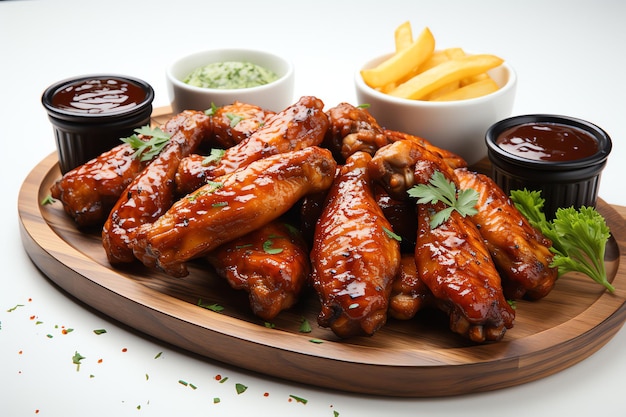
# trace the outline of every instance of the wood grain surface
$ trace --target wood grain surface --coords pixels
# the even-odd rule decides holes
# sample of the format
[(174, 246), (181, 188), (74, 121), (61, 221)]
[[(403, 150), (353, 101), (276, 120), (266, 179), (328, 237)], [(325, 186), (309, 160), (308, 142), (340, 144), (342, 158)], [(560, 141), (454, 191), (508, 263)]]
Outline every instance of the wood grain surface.
[[(59, 203), (42, 206), (41, 201), (48, 196), (50, 187), (60, 176), (56, 154), (52, 154), (37, 165), (25, 180), (19, 194), (18, 207), (23, 245), (34, 263), (48, 278), (81, 302), (139, 331), (202, 356), (275, 377), (342, 391), (400, 397), (437, 397), (488, 391), (521, 384), (551, 375), (588, 357), (607, 343), (622, 326), (626, 318), (626, 274), (624, 260), (626, 248), (626, 207), (613, 207), (600, 200), (597, 208), (606, 218), (612, 233), (605, 260), (616, 293), (611, 294), (587, 277), (571, 274), (562, 277), (548, 297), (536, 302), (518, 301), (515, 324), (500, 342), (476, 346), (448, 330), (446, 317), (436, 311), (423, 311), (410, 321), (389, 320), (386, 326), (373, 336), (340, 340), (329, 330), (315, 325), (319, 307), (316, 295), (308, 291), (297, 306), (280, 314), (270, 329), (250, 312), (246, 294), (233, 290), (201, 262), (192, 263), (189, 277), (177, 279), (149, 270), (138, 264), (117, 270), (108, 264), (98, 233), (79, 232)], [(225, 309), (219, 313), (200, 307), (198, 303), (222, 305)], [(313, 329), (311, 333), (299, 332), (301, 320), (308, 320)], [(155, 115), (156, 121), (167, 115), (167, 110)]]

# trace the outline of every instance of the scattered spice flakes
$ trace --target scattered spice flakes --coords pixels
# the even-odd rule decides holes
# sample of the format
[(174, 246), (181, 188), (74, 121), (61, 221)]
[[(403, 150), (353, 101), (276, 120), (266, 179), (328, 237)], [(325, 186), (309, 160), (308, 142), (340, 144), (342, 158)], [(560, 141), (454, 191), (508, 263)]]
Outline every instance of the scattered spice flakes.
[(183, 380), (178, 380), (178, 383), (185, 386), (188, 386), (188, 382), (187, 382)]
[(105, 334), (108, 332), (104, 329), (95, 329), (93, 330), (94, 334), (99, 335)]
[(65, 335), (70, 333), (74, 331), (74, 329), (72, 328), (63, 328), (61, 332), (61, 333)]
[(218, 397), (214, 397), (213, 399), (213, 403), (216, 404), (217, 404), (221, 402), (221, 399)]
[(333, 412), (333, 416), (335, 417), (339, 417), (340, 413), (335, 410)]
[(299, 403), (306, 404), (308, 403), (308, 400), (304, 398), (296, 396), (297, 395), (289, 395), (290, 399), (292, 399)]
[(243, 394), (248, 388), (247, 386), (240, 383), (236, 383), (235, 386), (236, 391), (238, 395)]
[(52, 334), (47, 334), (46, 337), (50, 339), (54, 337)]
[(121, 349), (122, 352), (125, 353), (129, 350), (128, 349), (124, 347), (124, 348)]
[(158, 353), (157, 353), (154, 358), (155, 359), (157, 359), (161, 357), (163, 353), (162, 351)]
[(7, 312), (9, 312), (9, 313), (14, 311), (18, 309), (19, 308), (25, 306), (22, 304), (18, 304), (13, 307), (8, 309)]

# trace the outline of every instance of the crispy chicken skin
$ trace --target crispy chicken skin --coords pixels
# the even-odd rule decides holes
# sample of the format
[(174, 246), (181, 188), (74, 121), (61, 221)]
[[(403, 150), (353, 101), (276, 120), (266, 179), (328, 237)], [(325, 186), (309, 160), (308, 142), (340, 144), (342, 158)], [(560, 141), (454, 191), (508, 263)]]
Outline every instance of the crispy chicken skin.
[(134, 260), (132, 246), (137, 228), (143, 224), (153, 222), (163, 214), (173, 203), (175, 194), (174, 177), (180, 160), (194, 151), (204, 139), (210, 130), (210, 118), (202, 112), (187, 110), (175, 116), (177, 129), (172, 135), (168, 143), (156, 158), (128, 185), (111, 211), (103, 227), (102, 234), (102, 242), (109, 261), (113, 264), (120, 263), (128, 263)]
[(102, 225), (120, 196), (133, 179), (146, 167), (149, 161), (142, 162), (139, 158), (133, 157), (135, 151), (129, 144), (123, 143), (82, 165), (68, 172), (60, 179), (53, 184), (50, 191), (53, 198), (60, 200), (66, 213), (71, 216), (79, 227), (84, 228)]
[(204, 158), (195, 156), (183, 162), (180, 167), (176, 180), (179, 195), (191, 193), (200, 186), (213, 179), (233, 172), (246, 166), (252, 162), (269, 156), (319, 145), (322, 141), (329, 124), (327, 116), (323, 111), (324, 104), (321, 100), (310, 96), (304, 96), (297, 102), (282, 111), (267, 118), (263, 124), (248, 137), (232, 147), (226, 149), (224, 155), (218, 160), (208, 163), (203, 163)]
[(319, 145), (322, 141), (329, 124), (327, 116), (323, 111), (324, 103), (320, 100), (311, 96), (303, 96), (297, 102), (271, 117), (257, 130), (248, 138), (236, 145), (227, 149), (224, 155), (217, 164), (208, 166), (207, 178), (212, 179), (233, 172), (246, 166), (252, 162), (269, 156), (291, 151), (295, 151), (311, 146)]
[(272, 156), (253, 162), (245, 168), (206, 184), (193, 193), (177, 201), (166, 213), (153, 223), (142, 226), (137, 233), (137, 239), (133, 252), (146, 266), (158, 268), (173, 276), (180, 277), (187, 275), (186, 261), (204, 256), (226, 242), (242, 236), (283, 215), (301, 198), (310, 193), (319, 192), (330, 187), (337, 164), (328, 150), (317, 147), (309, 147), (304, 149)]
[(468, 217), (462, 217), (457, 211), (453, 211), (449, 219), (434, 229), (430, 226), (431, 215), (444, 208), (443, 203), (431, 204), (418, 204), (418, 219), (419, 229), (415, 254), (416, 263), (420, 279), (426, 284), (436, 298), (439, 307), (449, 315), (450, 329), (454, 332), (464, 336), (475, 342), (496, 341), (501, 340), (507, 329), (512, 327), (515, 315), (513, 310), (504, 297), (500, 277), (478, 230)]
[(212, 147), (226, 149), (236, 145), (250, 136), (266, 123), (275, 112), (263, 109), (256, 105), (236, 101), (232, 104), (217, 108), (212, 115), (213, 131), (213, 135), (209, 145)]
[(327, 111), (328, 117), (330, 122), (330, 126), (324, 140), (324, 145), (332, 151), (336, 159), (341, 162), (346, 160), (349, 156), (358, 151), (362, 151), (373, 155), (380, 148), (389, 143), (388, 139), (376, 120), (371, 116), (367, 110), (347, 103), (341, 103)]
[(513, 299), (526, 298), (535, 300), (546, 296), (552, 289), (557, 278), (557, 268), (549, 267), (554, 257), (549, 248), (552, 243), (538, 231), (532, 227), (528, 221), (515, 207), (509, 198), (495, 183), (490, 177), (464, 169), (456, 169), (455, 173), (461, 189), (473, 189), (479, 193), (479, 200), (476, 206), (478, 213), (472, 217), (487, 245), (496, 265), (502, 276), (504, 290), (507, 297)]
[(422, 308), (432, 307), (435, 302), (434, 296), (426, 284), (420, 279), (414, 254), (402, 253), (401, 262), (399, 272), (393, 282), (389, 305), (389, 315), (395, 319), (404, 320), (408, 320), (414, 317)]
[(249, 295), (251, 310), (258, 316), (265, 320), (272, 320), (283, 310), (290, 308), (296, 303), (302, 289), (308, 281), (310, 272), (310, 264), (308, 248), (298, 230), (277, 219), (241, 237), (222, 245), (208, 255), (207, 259), (214, 267), (218, 275), (226, 279), (232, 288), (246, 291)]
[[(418, 225), (415, 252), (416, 263), (420, 278), (437, 299), (437, 305), (450, 316), (450, 329), (476, 342), (500, 340), (507, 329), (513, 325), (514, 313), (504, 297), (501, 281), (487, 247), (473, 222), (455, 211), (445, 223), (434, 229), (430, 228), (430, 216), (444, 208), (441, 203), (436, 204), (417, 204)], [(407, 195), (406, 191), (414, 185), (427, 183), (435, 171), (440, 171), (450, 181), (457, 182), (454, 170), (436, 153), (411, 140), (400, 140), (379, 150), (369, 165), (372, 176), (380, 182), (390, 194), (402, 197)]]
[(400, 140), (408, 140), (416, 142), (426, 148), (431, 152), (438, 155), (440, 157), (453, 169), (467, 167), (467, 163), (463, 158), (448, 150), (437, 147), (425, 139), (417, 136), (411, 135), (407, 133), (384, 129), (384, 133), (390, 142), (396, 142)]
[(399, 140), (378, 150), (369, 164), (370, 174), (374, 180), (382, 185), (392, 198), (399, 200), (405, 200), (409, 198), (407, 192), (413, 185), (427, 182), (435, 171), (440, 171), (449, 178), (454, 178), (454, 171), (439, 154), (431, 151), (416, 141), (408, 140)]
[(371, 156), (364, 152), (358, 152), (349, 157), (329, 191), (327, 203), (316, 226), (315, 237), (311, 253), (312, 272), (312, 283), (320, 298), (321, 306), (318, 322), (322, 327), (330, 327), (337, 336), (344, 337), (374, 334), (386, 321), (391, 284), (399, 269), (400, 263), (399, 242), (389, 235), (391, 227), (375, 200), (367, 168)]

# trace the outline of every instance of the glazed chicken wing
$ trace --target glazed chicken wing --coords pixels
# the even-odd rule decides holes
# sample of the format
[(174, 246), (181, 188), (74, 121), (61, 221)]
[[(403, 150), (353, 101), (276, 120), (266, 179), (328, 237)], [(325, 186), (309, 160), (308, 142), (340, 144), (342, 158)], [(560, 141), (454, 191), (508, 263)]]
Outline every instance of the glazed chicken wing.
[(196, 149), (210, 130), (210, 118), (202, 112), (187, 110), (176, 116), (178, 128), (171, 137), (168, 143), (160, 153), (127, 187), (111, 211), (104, 225), (102, 233), (102, 242), (108, 258), (111, 263), (127, 263), (134, 261), (132, 245), (137, 228), (143, 224), (153, 222), (163, 214), (173, 204), (175, 191), (174, 178), (178, 164), (183, 157), (188, 155)]
[(435, 305), (435, 300), (428, 286), (420, 279), (414, 254), (402, 254), (399, 272), (393, 282), (389, 305), (389, 315), (394, 318), (401, 320), (407, 320), (413, 318), (421, 309)]
[(336, 163), (328, 150), (317, 147), (309, 147), (304, 149), (272, 156), (253, 162), (245, 168), (206, 184), (193, 193), (179, 200), (162, 216), (155, 222), (141, 227), (138, 232), (134, 253), (146, 266), (158, 268), (173, 276), (182, 277), (188, 273), (185, 263), (192, 259), (204, 256), (226, 242), (244, 235), (283, 215), (303, 196), (329, 188), (336, 168)]
[(232, 104), (223, 106), (216, 109), (212, 114), (213, 134), (210, 146), (216, 148), (226, 149), (236, 145), (250, 136), (265, 124), (275, 112), (265, 110), (256, 105), (237, 101)]
[(388, 139), (376, 120), (370, 115), (368, 111), (362, 108), (353, 106), (347, 103), (340, 103), (340, 104), (328, 110), (327, 114), (330, 122), (330, 126), (324, 140), (325, 146), (331, 150), (338, 161), (345, 161), (349, 156), (358, 151), (362, 151), (373, 155), (380, 148), (389, 143)]
[(479, 193), (479, 200), (476, 206), (478, 213), (472, 217), (473, 222), (477, 225), (502, 276), (505, 294), (512, 299), (518, 299), (524, 297), (531, 299), (540, 299), (549, 293), (553, 287), (557, 278), (557, 268), (550, 267), (554, 255), (549, 249), (552, 243), (538, 231), (532, 227), (528, 221), (515, 207), (509, 198), (495, 183), (490, 177), (463, 169), (456, 169), (455, 173), (461, 189), (473, 189)]
[(207, 256), (208, 261), (213, 265), (218, 275), (225, 278), (232, 288), (248, 292), (252, 312), (265, 320), (272, 320), (283, 310), (288, 309), (296, 303), (302, 289), (309, 278), (310, 264), (308, 248), (298, 230), (277, 219), (248, 234), (222, 245)]
[(245, 167), (252, 162), (273, 155), (293, 151), (320, 144), (328, 127), (328, 119), (323, 110), (324, 103), (315, 97), (303, 96), (299, 101), (280, 112), (269, 117), (260, 128), (234, 146), (226, 149), (223, 155), (210, 161), (200, 157), (193, 157), (181, 163), (177, 177), (177, 189), (179, 194), (185, 194), (193, 192), (197, 187), (215, 178), (228, 174)]
[(453, 169), (467, 167), (467, 162), (460, 156), (446, 149), (441, 148), (434, 145), (425, 139), (407, 133), (384, 129), (384, 132), (390, 142), (396, 142), (400, 140), (408, 140), (416, 142), (426, 148), (431, 152), (437, 155), (441, 158)]
[(340, 337), (374, 334), (386, 321), (391, 284), (398, 271), (400, 263), (399, 243), (390, 233), (391, 227), (374, 198), (371, 181), (368, 174), (367, 165), (372, 156), (364, 152), (358, 152), (349, 157), (329, 191), (327, 203), (317, 224), (311, 256), (313, 270), (312, 281), (322, 304), (318, 322), (322, 327), (329, 327)]
[(123, 143), (80, 166), (68, 172), (51, 187), (51, 196), (61, 202), (66, 213), (71, 216), (79, 227), (84, 228), (95, 226), (102, 226), (112, 208), (128, 185), (147, 165), (149, 161), (143, 161), (133, 156), (135, 151), (129, 144)]
[(444, 208), (442, 203), (432, 204), (418, 204), (418, 219), (419, 229), (415, 254), (416, 263), (420, 278), (428, 287), (437, 299), (439, 307), (449, 315), (450, 330), (466, 337), (475, 342), (494, 341), (502, 340), (507, 328), (512, 328), (515, 314), (503, 294), (500, 277), (478, 230), (468, 217), (462, 217), (457, 211), (453, 211), (449, 219), (438, 227), (432, 228), (430, 224), (431, 218), (434, 214)]

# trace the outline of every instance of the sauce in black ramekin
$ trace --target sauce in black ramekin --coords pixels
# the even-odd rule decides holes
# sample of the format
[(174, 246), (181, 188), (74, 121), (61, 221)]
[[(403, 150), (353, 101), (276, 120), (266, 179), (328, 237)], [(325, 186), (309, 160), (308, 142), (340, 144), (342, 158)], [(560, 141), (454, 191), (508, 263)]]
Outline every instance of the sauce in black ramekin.
[(495, 123), (486, 131), (486, 142), (488, 150), (488, 156), (492, 166), (492, 177), (508, 196), (511, 190), (524, 189), (539, 191), (545, 200), (544, 211), (548, 219), (552, 219), (557, 209), (563, 207), (573, 207), (577, 209), (583, 206), (595, 207), (597, 198), (601, 175), (612, 147), (612, 141), (608, 134), (598, 126), (580, 119), (564, 116), (545, 114), (536, 114), (511, 117)]
[(146, 82), (132, 77), (113, 75), (86, 75), (61, 81), (47, 88), (43, 94), (41, 100), (54, 129), (60, 168), (63, 174), (120, 144), (120, 139), (132, 135), (136, 128), (149, 124), (154, 96), (154, 89)]

